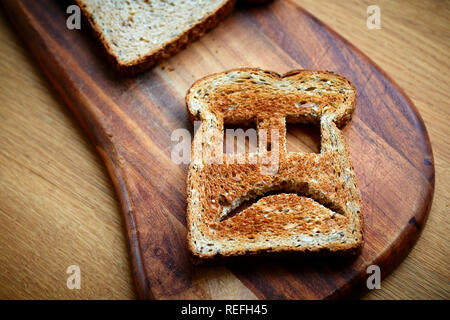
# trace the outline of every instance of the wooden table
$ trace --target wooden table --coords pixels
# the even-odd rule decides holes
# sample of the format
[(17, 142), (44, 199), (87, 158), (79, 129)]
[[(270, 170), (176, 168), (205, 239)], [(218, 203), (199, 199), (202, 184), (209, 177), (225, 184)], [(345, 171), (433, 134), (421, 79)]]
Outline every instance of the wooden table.
[[(130, 270), (129, 258), (120, 208), (110, 180), (98, 155), (72, 115), (51, 86), (6, 20), (5, 16), (0, 14), (0, 286), (0, 298), (33, 299), (95, 299), (131, 299), (136, 297)], [(412, 4), (406, 1), (376, 1), (381, 9), (382, 30), (369, 30), (366, 26), (366, 9), (373, 1), (348, 0), (337, 3), (333, 1), (297, 0), (297, 2), (358, 47), (377, 63), (402, 87), (418, 108), (426, 124), (433, 146), (436, 170), (436, 186), (434, 200), (427, 224), (417, 244), (405, 261), (383, 282), (381, 290), (372, 291), (365, 297), (371, 299), (450, 298), (450, 276), (449, 223), (445, 214), (449, 212), (450, 168), (450, 145), (448, 137), (450, 133), (449, 77), (450, 73), (450, 2), (430, 1)], [(66, 268), (71, 265), (79, 265), (82, 277), (80, 290), (68, 290)]]

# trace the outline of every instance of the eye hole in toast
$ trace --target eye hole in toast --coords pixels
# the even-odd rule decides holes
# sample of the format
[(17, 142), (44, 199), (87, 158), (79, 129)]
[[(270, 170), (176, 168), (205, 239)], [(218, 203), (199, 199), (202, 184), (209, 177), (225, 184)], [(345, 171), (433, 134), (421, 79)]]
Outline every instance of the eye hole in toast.
[(320, 153), (321, 143), (321, 138), (320, 127), (315, 125), (310, 124), (292, 123), (288, 123), (286, 129), (286, 146), (287, 152), (317, 153)]
[(228, 154), (256, 153), (258, 144), (258, 137), (256, 128), (256, 124), (252, 123), (247, 125), (241, 124), (225, 124), (224, 129), (223, 149), (223, 153)]

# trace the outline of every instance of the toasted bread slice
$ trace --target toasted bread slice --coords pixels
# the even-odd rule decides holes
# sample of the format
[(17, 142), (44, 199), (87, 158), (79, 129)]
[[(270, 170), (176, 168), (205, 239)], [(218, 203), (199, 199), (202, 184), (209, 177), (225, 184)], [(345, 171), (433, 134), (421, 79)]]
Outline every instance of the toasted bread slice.
[(135, 74), (154, 65), (161, 60), (174, 54), (187, 44), (197, 39), (210, 29), (217, 25), (233, 8), (236, 0), (188, 0), (184, 1), (166, 0), (135, 0), (131, 1), (119, 0), (75, 0), (87, 18), (95, 34), (101, 41), (109, 56), (119, 71), (126, 74)]
[[(201, 124), (194, 138), (187, 185), (188, 199), (187, 216), (188, 246), (194, 257), (205, 259), (220, 256), (224, 257), (272, 252), (355, 252), (361, 248), (363, 241), (361, 199), (347, 145), (339, 128), (351, 118), (355, 103), (355, 87), (344, 77), (330, 72), (299, 70), (283, 75), (258, 69), (237, 69), (208, 76), (194, 83), (188, 91), (186, 98), (187, 107), (192, 120), (200, 120)], [(258, 138), (258, 150), (254, 153), (229, 155), (222, 153), (224, 123), (245, 124), (256, 122)], [(321, 127), (321, 150), (319, 154), (286, 152), (286, 122), (312, 123)], [(249, 206), (236, 214), (232, 213), (245, 202), (254, 200)]]

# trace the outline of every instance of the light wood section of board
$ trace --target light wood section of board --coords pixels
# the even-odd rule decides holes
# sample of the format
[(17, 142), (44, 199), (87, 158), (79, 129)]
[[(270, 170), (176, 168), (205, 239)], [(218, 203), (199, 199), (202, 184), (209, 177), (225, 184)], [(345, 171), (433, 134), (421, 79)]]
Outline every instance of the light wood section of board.
[[(131, 299), (136, 298), (122, 216), (117, 198), (103, 163), (76, 120), (55, 92), (2, 13), (0, 17), (0, 272), (0, 299)], [(432, 142), (436, 172), (436, 185), (434, 199), (428, 221), (418, 242), (404, 262), (381, 284), (381, 289), (368, 293), (365, 298), (374, 299), (450, 298), (450, 231), (448, 222), (450, 181), (450, 79), (450, 1), (367, 1), (295, 0), (302, 6), (360, 49), (378, 64), (405, 92), (414, 102), (425, 122)], [(376, 3), (381, 9), (381, 30), (369, 30), (366, 26), (366, 7)], [(68, 290), (66, 268), (71, 265), (78, 265), (81, 270), (81, 290)], [(164, 63), (158, 67), (173, 68), (175, 73), (177, 66)]]

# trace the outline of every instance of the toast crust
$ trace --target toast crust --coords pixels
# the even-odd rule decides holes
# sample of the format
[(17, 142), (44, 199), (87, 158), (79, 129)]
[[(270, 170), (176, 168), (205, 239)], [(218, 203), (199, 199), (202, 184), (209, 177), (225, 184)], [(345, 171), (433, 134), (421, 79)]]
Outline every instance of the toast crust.
[[(328, 253), (354, 253), (359, 251), (363, 243), (361, 199), (347, 145), (339, 128), (350, 120), (355, 104), (356, 91), (352, 84), (343, 77), (330, 72), (303, 70), (293, 70), (284, 75), (255, 68), (240, 68), (210, 75), (195, 82), (186, 94), (186, 103), (191, 120), (202, 120), (201, 125), (194, 138), (187, 185), (188, 198), (187, 217), (189, 249), (196, 261), (214, 258), (277, 252)], [(271, 175), (260, 171), (268, 164), (256, 163), (238, 163), (236, 155), (224, 155), (221, 150), (215, 154), (218, 145), (223, 146), (223, 123), (243, 123), (256, 122), (259, 136), (263, 130), (280, 130), (277, 169)], [(286, 122), (300, 122), (313, 123), (320, 126), (322, 143), (321, 154), (287, 152), (285, 148)], [(258, 196), (262, 198), (238, 214), (229, 217), (230, 212), (244, 202)], [(265, 152), (268, 156), (276, 151), (266, 149), (266, 141), (258, 141), (258, 151), (255, 158)], [(205, 152), (221, 162), (205, 162)], [(248, 161), (253, 155), (247, 152), (243, 157)], [(269, 192), (276, 191), (276, 195), (264, 196)]]
[(88, 21), (94, 35), (101, 43), (107, 54), (108, 58), (118, 72), (124, 75), (135, 75), (147, 69), (152, 67), (161, 61), (175, 54), (192, 42), (200, 38), (205, 33), (214, 27), (228, 15), (230, 14), (235, 4), (236, 0), (229, 0), (216, 10), (205, 17), (191, 28), (185, 31), (165, 44), (161, 47), (157, 48), (143, 56), (128, 62), (121, 62), (120, 60), (111, 48), (109, 44), (93, 16), (86, 7), (82, 0), (74, 0), (80, 8), (83, 14)]

